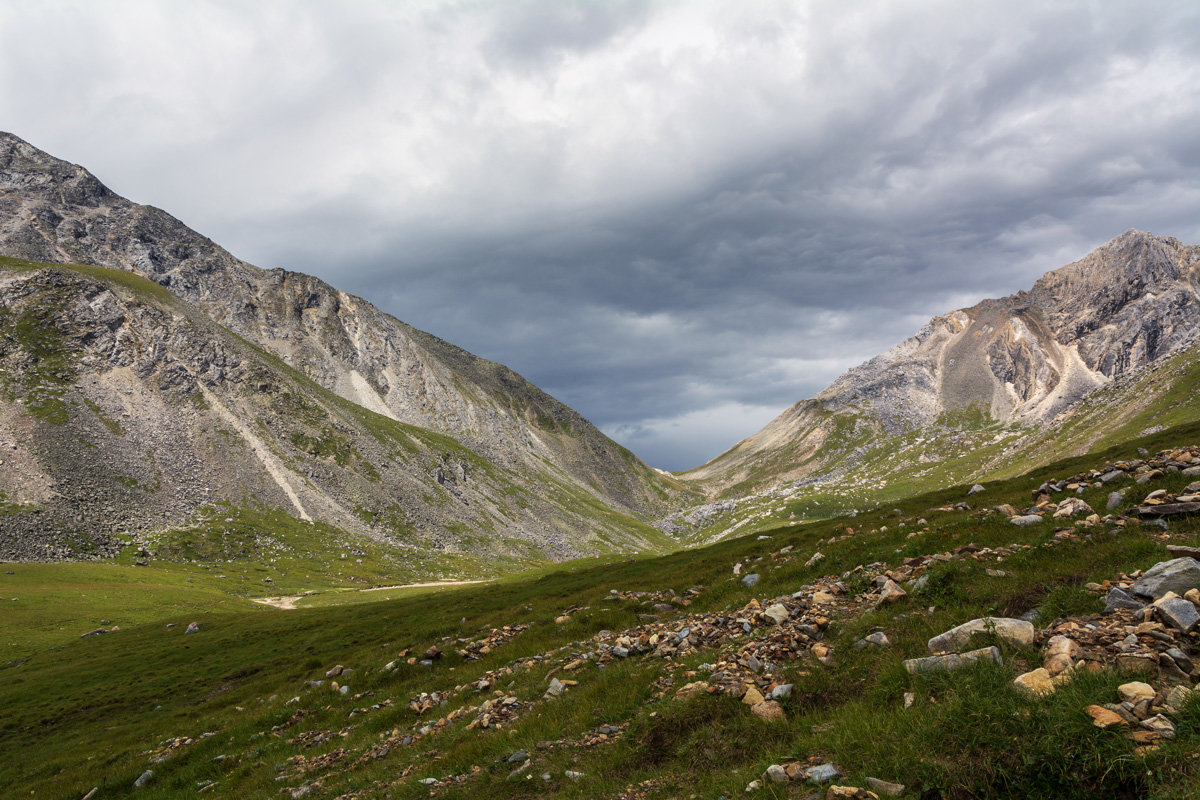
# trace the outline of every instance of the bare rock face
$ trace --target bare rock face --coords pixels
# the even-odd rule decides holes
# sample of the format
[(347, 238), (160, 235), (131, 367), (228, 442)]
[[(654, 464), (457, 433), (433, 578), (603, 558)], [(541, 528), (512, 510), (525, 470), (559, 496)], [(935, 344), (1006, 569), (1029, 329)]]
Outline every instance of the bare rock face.
[[(749, 480), (761, 484), (822, 474), (852, 460), (861, 448), (883, 436), (906, 433), (958, 414), (1036, 427), (1071, 408), (1092, 391), (1194, 343), (1200, 334), (1200, 246), (1186, 246), (1177, 240), (1131, 229), (1077, 262), (1046, 274), (1029, 290), (936, 317), (911, 338), (842, 375), (814, 398), (797, 403), (753, 436), (687, 476), (718, 488)], [(785, 470), (761, 472), (760, 463), (787, 463)]]
[(663, 510), (662, 477), (603, 435), (584, 418), (505, 367), (480, 358), (391, 317), (363, 299), (342, 292), (312, 276), (277, 269), (266, 271), (241, 261), (160, 209), (135, 204), (114, 194), (84, 168), (56, 159), (11, 134), (0, 133), (0, 255), (39, 261), (91, 264), (127, 270), (148, 278), (203, 310), (216, 322), (273, 353), (326, 388), (377, 413), (452, 436), (500, 467), (543, 470), (546, 459), (575, 480), (578, 489), (620, 509), (637, 513)]
[(636, 550), (653, 545), (636, 531), (589, 516), (571, 503), (539, 495), (536, 476), (499, 469), (453, 439), (376, 415), (312, 383), (151, 282), (116, 271), (0, 264), (0, 489), (7, 510), (0, 517), (0, 559), (27, 560), (112, 556), (119, 546), (114, 535), (188, 526), (214, 503), (278, 509), (295, 519), (331, 527), (313, 527), (313, 536), (344, 537), (347, 550), (363, 540), (391, 545), (399, 558), (416, 550), (452, 549), (481, 556), (539, 552), (554, 559), (587, 553), (600, 538)]
[[(400, 498), (386, 499), (392, 489), (412, 501), (405, 523), (428, 531), (471, 530), (490, 537), (531, 541), (552, 558), (588, 554), (603, 524), (585, 511), (589, 503), (633, 515), (663, 511), (680, 487), (601, 434), (589, 421), (501, 365), (487, 361), (390, 317), (368, 302), (307, 275), (281, 270), (265, 271), (245, 263), (159, 209), (138, 205), (114, 194), (84, 168), (58, 160), (10, 134), (0, 133), (0, 256), (36, 261), (95, 265), (131, 272), (166, 290), (155, 300), (144, 286), (129, 294), (107, 277), (90, 283), (79, 273), (0, 272), (8, 314), (62, 319), (56, 334), (79, 358), (56, 392), (80, 404), (123, 405), (133, 428), (145, 418), (155, 423), (161, 442), (173, 430), (171, 450), (193, 469), (205, 461), (187, 410), (214, 399), (261, 441), (261, 453), (274, 453), (300, 501), (294, 501), (255, 457), (245, 493), (304, 518), (305, 513), (343, 527), (378, 530)], [(297, 397), (311, 391), (287, 369), (384, 420), (374, 424), (341, 419), (327, 437), (323, 423), (292, 430), (278, 443), (258, 426), (283, 426), (287, 410), (244, 407), (246, 391), (264, 403), (282, 387)], [(175, 523), (197, 508), (200, 498), (182, 489), (176, 499), (123, 505), (116, 494), (109, 505), (76, 507), (58, 527), (69, 528), (77, 518), (105, 528)], [(36, 491), (33, 476), (62, 468), (51, 453), (27, 435), (17, 457), (4, 459), (9, 466), (23, 462), (27, 477), (9, 482), (0, 466), (0, 492), (49, 513), (52, 490)], [(453, 437), (444, 447), (415, 445), (419, 458), (386, 456), (369, 430), (397, 423)], [(346, 450), (330, 465), (331, 437), (350, 442), (381, 478), (378, 490), (345, 480)], [(42, 381), (34, 351), (18, 342), (0, 354), (13, 374), (32, 386)], [(20, 430), (28, 408), (0, 403), (0, 435)], [(69, 402), (61, 431), (54, 424), (39, 427), (34, 438), (46, 443), (80, 420)], [(28, 515), (0, 516), (0, 527), (40, 528)], [(135, 408), (119, 397), (125, 390), (146, 400)], [(618, 538), (637, 550), (646, 540), (621, 534)], [(411, 474), (391, 481), (398, 459)], [(563, 488), (548, 504), (546, 486)], [(303, 495), (314, 488), (325, 497), (318, 502)], [(43, 480), (45, 486), (66, 486), (67, 481)], [(451, 497), (435, 504), (417, 497)], [(332, 403), (317, 398), (323, 415)], [(131, 385), (116, 390), (117, 376)]]

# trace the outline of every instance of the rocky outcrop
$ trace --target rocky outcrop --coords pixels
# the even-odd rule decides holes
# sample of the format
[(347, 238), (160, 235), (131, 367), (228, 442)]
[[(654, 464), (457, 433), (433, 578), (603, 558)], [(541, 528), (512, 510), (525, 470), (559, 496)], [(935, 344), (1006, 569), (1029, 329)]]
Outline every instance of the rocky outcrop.
[(56, 159), (11, 134), (0, 133), (0, 255), (39, 261), (91, 264), (127, 270), (149, 279), (198, 308), (216, 322), (261, 347), (341, 397), (396, 420), (450, 435), (497, 466), (538, 474), (624, 512), (662, 511), (676, 486), (602, 434), (584, 418), (505, 367), (482, 359), (395, 319), (363, 299), (342, 292), (312, 276), (281, 270), (263, 270), (241, 261), (162, 210), (133, 203), (114, 194), (84, 168)]
[(823, 474), (854, 459), (867, 444), (877, 444), (879, 438), (964, 419), (1034, 426), (1055, 419), (1095, 389), (1130, 374), (1194, 342), (1200, 334), (1200, 247), (1184, 245), (1176, 239), (1130, 230), (1075, 263), (1045, 274), (1031, 289), (934, 318), (913, 337), (848, 372), (811, 399), (797, 403), (756, 434), (687, 476), (717, 489), (747, 482), (753, 486)]
[[(158, 531), (195, 525), (219, 509), (279, 509), (297, 520), (314, 523), (313, 536), (334, 537), (349, 552), (368, 540), (402, 561), (406, 554), (446, 551), (487, 559), (542, 557), (561, 560), (615, 547), (636, 550), (656, 547), (655, 537), (628, 519), (594, 513), (571, 497), (546, 492), (537, 474), (502, 468), (449, 437), (389, 419), (335, 395), (151, 282), (117, 270), (0, 262), (0, 561), (109, 557), (131, 538), (152, 544)], [(290, 546), (265, 529), (258, 544), (266, 552)]]

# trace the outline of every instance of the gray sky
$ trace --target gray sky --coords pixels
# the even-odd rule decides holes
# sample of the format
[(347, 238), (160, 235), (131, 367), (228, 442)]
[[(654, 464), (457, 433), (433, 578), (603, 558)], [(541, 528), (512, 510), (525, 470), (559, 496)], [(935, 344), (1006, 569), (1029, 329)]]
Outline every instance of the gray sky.
[(1009, 294), (1132, 226), (1200, 243), (1200, 3), (1172, 2), (566, 2), (20, 2), (0, 0), (0, 127), (90, 169), (117, 193), (167, 210), (253, 264), (306, 271), (368, 298), (409, 323), (511, 367), (575, 408), (654, 465), (675, 469), (701, 464), (854, 365), (916, 331), (927, 318), (987, 297)]

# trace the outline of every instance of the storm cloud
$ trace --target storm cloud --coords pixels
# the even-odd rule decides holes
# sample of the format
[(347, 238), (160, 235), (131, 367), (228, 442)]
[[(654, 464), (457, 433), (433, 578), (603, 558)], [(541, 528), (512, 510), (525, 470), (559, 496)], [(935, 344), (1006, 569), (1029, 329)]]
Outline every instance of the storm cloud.
[(0, 3), (0, 125), (54, 154), (85, 165), (119, 194), (164, 208), (253, 264), (307, 271), (372, 300), (403, 320), (515, 369), (578, 410), (652, 464), (677, 470), (704, 462), (854, 365), (916, 331), (930, 316), (1018, 289), (1131, 227), (1200, 242), (1200, 7), (1188, 3), (718, 2), (119, 2)]

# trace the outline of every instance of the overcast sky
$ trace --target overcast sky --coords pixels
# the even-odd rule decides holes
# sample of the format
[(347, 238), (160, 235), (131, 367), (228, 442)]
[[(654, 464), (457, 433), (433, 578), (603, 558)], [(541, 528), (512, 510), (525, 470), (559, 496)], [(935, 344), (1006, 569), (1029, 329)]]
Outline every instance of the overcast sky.
[(915, 332), (930, 316), (1026, 286), (1132, 226), (1200, 243), (1200, 3), (1184, 2), (673, 2), (114, 2), (0, 2), (0, 127), (91, 170), (120, 195), (167, 210), (253, 264), (311, 272), (477, 354), (505, 363), (579, 411), (652, 464), (676, 470), (705, 462), (847, 369)]

